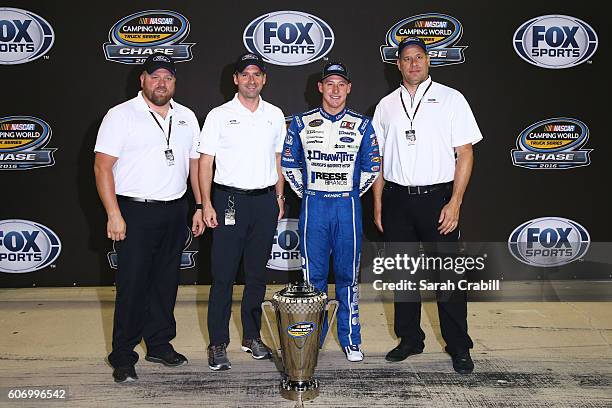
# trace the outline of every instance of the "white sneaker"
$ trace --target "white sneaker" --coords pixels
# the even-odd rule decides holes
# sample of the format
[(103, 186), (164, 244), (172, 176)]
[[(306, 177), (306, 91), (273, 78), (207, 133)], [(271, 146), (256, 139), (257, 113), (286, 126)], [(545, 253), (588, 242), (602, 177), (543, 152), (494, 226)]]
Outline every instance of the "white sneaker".
[(344, 347), (344, 352), (346, 356), (347, 359), (352, 362), (359, 362), (363, 360), (364, 356), (364, 355), (360, 348), (360, 345), (352, 345)]

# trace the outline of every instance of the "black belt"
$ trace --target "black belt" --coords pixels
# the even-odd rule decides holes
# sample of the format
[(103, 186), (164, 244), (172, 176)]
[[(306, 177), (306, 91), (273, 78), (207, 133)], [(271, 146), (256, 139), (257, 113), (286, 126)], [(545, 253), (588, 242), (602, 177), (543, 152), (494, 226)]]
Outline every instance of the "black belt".
[(128, 201), (144, 203), (161, 204), (167, 204), (174, 203), (178, 201), (183, 199), (183, 197), (178, 198), (176, 199), (164, 201), (162, 200), (147, 199), (143, 198), (125, 196), (121, 195), (117, 195), (117, 199), (123, 201)]
[(235, 187), (228, 186), (215, 183), (215, 188), (228, 192), (232, 193), (248, 195), (262, 195), (274, 190), (276, 189), (274, 185), (267, 187), (259, 189), (243, 189)]
[(389, 185), (391, 188), (401, 190), (406, 192), (410, 195), (421, 195), (430, 193), (439, 190), (447, 189), (451, 189), (453, 185), (453, 181), (442, 183), (429, 185), (419, 186), (403, 186), (399, 184), (392, 182), (387, 181), (385, 186)]

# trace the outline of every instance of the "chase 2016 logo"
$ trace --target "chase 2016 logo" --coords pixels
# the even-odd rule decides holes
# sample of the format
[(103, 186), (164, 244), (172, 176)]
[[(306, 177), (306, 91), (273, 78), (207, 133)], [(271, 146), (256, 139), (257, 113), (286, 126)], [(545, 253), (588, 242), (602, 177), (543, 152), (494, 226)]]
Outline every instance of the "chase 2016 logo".
[(591, 149), (581, 149), (589, 139), (589, 130), (585, 123), (577, 119), (560, 117), (543, 120), (533, 124), (521, 132), (516, 141), (517, 149), (511, 151), (512, 161), (515, 166), (531, 169), (568, 169), (578, 167), (587, 166), (591, 163), (590, 156)]
[(29, 11), (15, 8), (10, 8), (2, 7), (0, 10), (0, 64), (5, 65), (21, 64), (29, 62), (44, 56), (50, 49), (54, 42), (55, 37), (54, 32), (50, 24), (42, 17)]
[(147, 57), (154, 53), (162, 53), (173, 58), (177, 62), (191, 61), (192, 57), (191, 47), (195, 44), (182, 42), (188, 36), (190, 29), (189, 21), (182, 15), (176, 12), (167, 10), (148, 10), (128, 15), (113, 25), (109, 32), (109, 42), (103, 45), (104, 53), (107, 60), (127, 64), (142, 64)]
[(284, 218), (278, 221), (276, 233), (274, 237), (273, 244), (269, 259), (267, 264), (267, 268), (286, 271), (293, 270), (301, 270), (301, 260), (299, 247), (298, 220), (296, 219)]
[(428, 13), (410, 17), (400, 21), (390, 28), (386, 37), (386, 44), (380, 47), (383, 62), (395, 64), (398, 58), (397, 52), (399, 44), (405, 37), (420, 37), (427, 46), (431, 65), (436, 66), (456, 64), (465, 62), (464, 49), (468, 47), (456, 45), (461, 38), (463, 31), (461, 23), (455, 18), (448, 15), (436, 13)]
[(0, 118), (0, 170), (23, 170), (51, 166), (55, 164), (53, 154), (57, 149), (53, 148), (45, 148), (51, 137), (52, 132), (50, 127), (44, 120), (31, 116), (11, 116)]
[(508, 242), (509, 251), (519, 261), (528, 265), (540, 267), (552, 267), (565, 265), (584, 257), (590, 245), (590, 235), (584, 227), (576, 222), (565, 218), (557, 217), (544, 217), (531, 220), (522, 224), (511, 233)]
[(593, 28), (585, 22), (574, 17), (562, 15), (546, 15), (531, 19), (520, 26), (515, 33), (513, 39), (514, 49), (522, 59), (538, 67), (553, 69), (570, 68), (586, 62), (596, 51), (598, 44), (598, 37)]
[(0, 220), (0, 272), (9, 273), (24, 273), (33, 272), (44, 268), (52, 264), (58, 257), (61, 251), (61, 243), (58, 236), (50, 229), (42, 224), (27, 220), (13, 219)]
[(248, 24), (243, 34), (243, 40), (246, 47), (249, 51), (261, 55), (267, 62), (277, 65), (292, 66), (308, 64), (323, 58), (332, 49), (334, 42), (334, 34), (330, 26), (320, 18), (307, 13), (295, 11), (279, 11), (259, 16)]

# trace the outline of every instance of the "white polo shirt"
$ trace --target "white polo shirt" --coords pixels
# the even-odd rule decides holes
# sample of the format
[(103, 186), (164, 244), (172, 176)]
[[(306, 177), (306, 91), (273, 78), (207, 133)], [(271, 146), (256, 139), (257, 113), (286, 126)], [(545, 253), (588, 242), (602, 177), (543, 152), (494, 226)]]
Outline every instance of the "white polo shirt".
[[(196, 117), (190, 109), (172, 100), (171, 107), (165, 119), (153, 112), (160, 125), (164, 128), (163, 132), (151, 115), (151, 111), (140, 92), (135, 98), (111, 108), (105, 116), (99, 129), (94, 151), (107, 154), (118, 158), (113, 167), (116, 194), (126, 196), (159, 200), (173, 200), (183, 196), (187, 187), (186, 183), (189, 173), (189, 158), (198, 159), (197, 146), (199, 138), (199, 125)], [(170, 137), (170, 147), (174, 156), (174, 166), (168, 166), (165, 151), (168, 147), (166, 139), (170, 122), (172, 117), (172, 127)]]
[[(380, 146), (380, 155), (384, 155), (383, 166), (383, 179), (405, 186), (420, 186), (448, 182), (454, 180), (455, 164), (455, 155), (454, 148), (466, 144), (474, 144), (481, 140), (482, 136), (470, 107), (462, 94), (454, 89), (432, 81), (430, 76), (426, 81), (420, 84), (413, 100), (403, 85), (382, 99), (376, 108), (372, 123)], [(412, 126), (417, 140), (409, 141), (405, 133), (412, 127), (400, 100), (400, 91), (403, 98), (406, 109), (413, 120)], [(415, 111), (420, 101), (420, 105), (415, 117)]]
[(276, 153), (281, 153), (286, 132), (286, 127), (283, 112), (278, 108), (260, 98), (257, 110), (253, 113), (239, 101), (236, 94), (232, 100), (210, 111), (201, 130), (199, 152), (214, 156), (216, 168), (214, 176), (214, 181), (219, 184), (244, 189), (258, 189), (274, 185), (278, 179), (278, 175), (276, 167)]

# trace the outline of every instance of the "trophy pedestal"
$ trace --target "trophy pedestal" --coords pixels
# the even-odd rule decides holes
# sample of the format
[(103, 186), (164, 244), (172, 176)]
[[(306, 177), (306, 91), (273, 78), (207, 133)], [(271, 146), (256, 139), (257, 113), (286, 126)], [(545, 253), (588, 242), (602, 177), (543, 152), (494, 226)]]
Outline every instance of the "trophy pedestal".
[(307, 401), (315, 398), (320, 394), (318, 389), (319, 385), (318, 380), (313, 378), (306, 381), (292, 381), (287, 379), (283, 379), (280, 384), (280, 393), (283, 398), (293, 401)]

